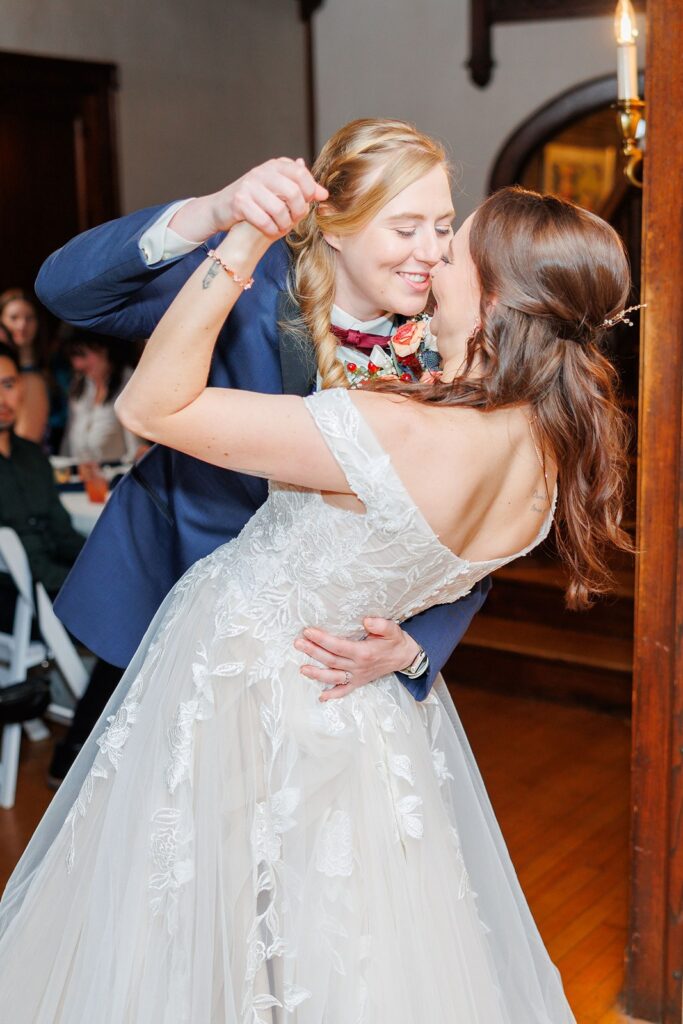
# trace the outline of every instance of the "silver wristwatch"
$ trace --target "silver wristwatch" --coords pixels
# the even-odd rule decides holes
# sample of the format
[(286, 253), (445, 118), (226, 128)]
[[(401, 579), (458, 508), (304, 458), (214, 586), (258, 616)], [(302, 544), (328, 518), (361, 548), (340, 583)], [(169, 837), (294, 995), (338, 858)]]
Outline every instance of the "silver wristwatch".
[(429, 665), (429, 657), (422, 647), (419, 647), (417, 654), (411, 663), (405, 668), (400, 670), (400, 674), (404, 675), (411, 679), (419, 678), (427, 669)]

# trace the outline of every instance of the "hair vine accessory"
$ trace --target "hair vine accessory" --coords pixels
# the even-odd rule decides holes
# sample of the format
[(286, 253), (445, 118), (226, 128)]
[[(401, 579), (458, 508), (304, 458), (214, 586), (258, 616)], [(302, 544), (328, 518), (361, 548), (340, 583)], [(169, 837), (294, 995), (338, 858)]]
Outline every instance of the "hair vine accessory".
[(623, 323), (629, 326), (633, 326), (633, 322), (628, 318), (627, 314), (634, 311), (647, 307), (647, 303), (642, 303), (626, 308), (611, 318), (607, 318), (599, 325), (603, 328), (610, 328), (618, 323)]
[(220, 266), (236, 285), (244, 291), (249, 290), (254, 283), (253, 277), (246, 279), (239, 277), (233, 269), (229, 267), (213, 249), (206, 249), (207, 256)]

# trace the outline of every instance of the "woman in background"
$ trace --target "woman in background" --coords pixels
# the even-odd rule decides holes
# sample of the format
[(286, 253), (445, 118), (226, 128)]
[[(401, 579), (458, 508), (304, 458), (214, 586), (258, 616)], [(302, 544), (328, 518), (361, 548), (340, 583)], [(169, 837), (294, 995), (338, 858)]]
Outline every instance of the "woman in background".
[(120, 423), (114, 409), (114, 402), (132, 374), (132, 369), (126, 363), (119, 344), (111, 342), (106, 338), (84, 332), (76, 332), (67, 343), (67, 351), (74, 375), (70, 390), (67, 423), (60, 453), (85, 462), (123, 461), (134, 462), (141, 446), (140, 440)]
[(41, 444), (45, 441), (50, 411), (50, 398), (47, 373), (48, 353), (46, 341), (40, 326), (36, 305), (27, 292), (19, 288), (10, 288), (0, 295), (0, 321), (7, 331), (18, 354), (23, 383), (23, 398), (21, 411), (15, 426), (15, 431), (19, 437)]

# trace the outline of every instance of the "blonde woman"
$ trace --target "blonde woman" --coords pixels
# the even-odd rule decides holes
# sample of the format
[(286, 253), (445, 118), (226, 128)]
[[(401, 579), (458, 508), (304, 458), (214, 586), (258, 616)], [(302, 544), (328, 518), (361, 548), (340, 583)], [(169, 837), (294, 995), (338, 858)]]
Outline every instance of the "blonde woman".
[[(270, 480), (268, 499), (236, 538), (191, 566), (164, 601), (93, 738), (86, 745), (9, 884), (0, 912), (0, 1004), (13, 1024), (170, 1024), (285, 1024), (416, 1024), (576, 1024), (561, 984), (532, 920), (452, 703), (434, 693), (418, 704), (393, 673), (336, 699), (334, 672), (324, 688), (317, 680), (302, 633), (309, 622), (357, 641), (368, 606), (401, 621), (440, 602), (461, 600), (486, 573), (531, 550), (546, 537), (555, 518), (570, 573), (570, 600), (579, 606), (607, 585), (606, 546), (629, 546), (620, 526), (625, 468), (624, 425), (615, 397), (615, 373), (599, 349), (606, 329), (621, 313), (629, 288), (627, 260), (616, 232), (598, 218), (554, 198), (509, 188), (493, 196), (456, 235), (443, 267), (433, 273), (443, 374), (438, 381), (369, 392), (330, 388), (304, 398), (206, 386), (220, 326), (262, 282), (271, 240), (248, 224), (238, 224), (196, 270), (160, 321), (116, 406), (128, 429), (216, 466)], [(427, 172), (374, 212), (355, 236), (387, 230), (416, 203)], [(330, 231), (341, 253), (353, 240)], [(390, 287), (383, 261), (376, 280)]]
[[(257, 269), (258, 286), (246, 292), (235, 312), (221, 327), (209, 377), (213, 386), (305, 396), (318, 388), (346, 384), (345, 365), (367, 364), (374, 343), (385, 344), (401, 319), (422, 312), (428, 299), (431, 271), (438, 265), (452, 237), (453, 212), (445, 153), (439, 144), (402, 121), (370, 119), (352, 122), (329, 139), (310, 173), (301, 160), (271, 160), (215, 194), (144, 211), (81, 235), (48, 259), (36, 284), (42, 301), (63, 319), (127, 341), (149, 337), (177, 291), (236, 221), (247, 221), (273, 239), (304, 218), (290, 239), (276, 241)], [(126, 667), (163, 598), (189, 565), (238, 533), (267, 497), (265, 481), (216, 467), (158, 445), (117, 487), (55, 607), (71, 631), (109, 663)], [(488, 580), (478, 583), (463, 602), (441, 605), (399, 626), (375, 607), (368, 609), (362, 642), (314, 629), (310, 641), (319, 681), (336, 683), (338, 697), (394, 671), (417, 700), (423, 699), (488, 592)], [(380, 225), (376, 216), (410, 186), (410, 206), (400, 202)], [(330, 330), (361, 332), (361, 347), (351, 347)], [(317, 214), (307, 214), (312, 201)]]

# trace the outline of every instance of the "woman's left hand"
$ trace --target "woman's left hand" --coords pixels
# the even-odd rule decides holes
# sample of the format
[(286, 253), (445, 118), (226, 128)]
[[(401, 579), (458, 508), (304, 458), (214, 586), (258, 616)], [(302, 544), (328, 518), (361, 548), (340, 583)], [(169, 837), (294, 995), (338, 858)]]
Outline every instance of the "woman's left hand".
[(332, 686), (321, 693), (319, 700), (323, 702), (343, 697), (354, 690), (387, 675), (400, 671), (410, 665), (418, 652), (419, 646), (394, 620), (373, 617), (364, 619), (363, 624), (368, 634), (364, 640), (353, 640), (337, 636), (316, 628), (307, 628), (294, 644), (295, 648), (315, 660), (321, 665), (304, 664), (299, 671), (306, 677)]
[(233, 226), (218, 247), (218, 252), (226, 251), (230, 253), (238, 250), (243, 255), (253, 255), (258, 260), (267, 250), (276, 238), (266, 235), (248, 222), (242, 221)]

